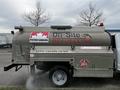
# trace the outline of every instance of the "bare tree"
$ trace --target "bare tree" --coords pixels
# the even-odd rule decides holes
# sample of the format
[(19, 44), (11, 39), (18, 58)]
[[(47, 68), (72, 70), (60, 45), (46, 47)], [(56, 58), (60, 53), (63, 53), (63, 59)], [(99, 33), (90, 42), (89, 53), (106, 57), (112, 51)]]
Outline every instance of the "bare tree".
[(101, 21), (103, 13), (98, 9), (96, 9), (95, 5), (93, 5), (90, 1), (88, 9), (82, 10), (79, 15), (79, 22), (84, 25), (86, 26), (90, 26), (90, 27), (94, 25), (98, 25)]
[(47, 17), (49, 16), (45, 14), (45, 10), (42, 9), (40, 3), (41, 2), (37, 2), (35, 10), (32, 11), (28, 13), (24, 14), (24, 18), (28, 23), (29, 21), (32, 25), (36, 26), (40, 26), (38, 25), (45, 23), (49, 18)]

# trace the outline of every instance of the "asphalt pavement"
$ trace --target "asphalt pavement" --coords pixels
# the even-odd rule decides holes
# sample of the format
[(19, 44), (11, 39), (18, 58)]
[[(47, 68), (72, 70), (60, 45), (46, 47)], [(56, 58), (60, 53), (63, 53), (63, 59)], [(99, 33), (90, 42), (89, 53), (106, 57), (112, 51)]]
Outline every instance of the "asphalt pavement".
[[(31, 76), (30, 73), (29, 67), (27, 66), (22, 67), (19, 71), (15, 72), (15, 68), (14, 68), (10, 70), (5, 72), (4, 70), (3, 72), (3, 67), (10, 64), (11, 58), (11, 49), (0, 49), (0, 86), (23, 86), (27, 87), (27, 88), (32, 90), (38, 88), (52, 88), (56, 87), (50, 82), (48, 75), (48, 72), (37, 71), (35, 75)], [(74, 88), (85, 89), (83, 90), (92, 88), (95, 89), (113, 89), (120, 90), (120, 79), (108, 78), (74, 78), (72, 82), (69, 86), (68, 88), (71, 89), (69, 88)]]
[(28, 74), (28, 69), (25, 67), (19, 71), (17, 72), (15, 72), (15, 68), (14, 68), (10, 70), (5, 72), (4, 70), (4, 66), (10, 65), (11, 63), (11, 49), (5, 49), (7, 48), (3, 49), (0, 49), (0, 86), (24, 86), (25, 85), (29, 72)]

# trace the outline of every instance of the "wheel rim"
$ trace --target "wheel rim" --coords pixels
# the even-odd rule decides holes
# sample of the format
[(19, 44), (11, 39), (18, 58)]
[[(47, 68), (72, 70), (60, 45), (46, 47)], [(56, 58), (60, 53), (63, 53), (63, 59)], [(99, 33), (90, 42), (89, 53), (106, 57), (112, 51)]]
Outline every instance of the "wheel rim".
[(66, 72), (65, 72), (62, 70), (58, 70), (54, 72), (52, 76), (53, 83), (59, 86), (60, 86), (64, 85), (67, 81), (67, 76)]

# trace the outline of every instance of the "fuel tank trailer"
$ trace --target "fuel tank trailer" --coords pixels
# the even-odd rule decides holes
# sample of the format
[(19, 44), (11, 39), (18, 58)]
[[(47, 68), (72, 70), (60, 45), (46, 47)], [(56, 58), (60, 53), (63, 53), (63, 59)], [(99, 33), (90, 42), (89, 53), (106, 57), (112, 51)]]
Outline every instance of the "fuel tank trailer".
[[(16, 26), (15, 29), (18, 30), (14, 35), (12, 43), (12, 58), (11, 62), (12, 64), (5, 67), (4, 68), (5, 72), (14, 67), (15, 67), (17, 72), (23, 65), (29, 65), (31, 69), (31, 73), (35, 73), (35, 68), (39, 69), (40, 70), (44, 70), (49, 72), (49, 76), (52, 83), (56, 86), (65, 86), (70, 82), (72, 77), (100, 77), (104, 78), (109, 77), (113, 77), (114, 73), (118, 73), (120, 66), (119, 55), (119, 45), (117, 44), (119, 40), (119, 35), (115, 36), (111, 36), (108, 32), (104, 31), (104, 27), (81, 27), (61, 26), (41, 27), (28, 27)], [(116, 40), (117, 37), (117, 42)]]

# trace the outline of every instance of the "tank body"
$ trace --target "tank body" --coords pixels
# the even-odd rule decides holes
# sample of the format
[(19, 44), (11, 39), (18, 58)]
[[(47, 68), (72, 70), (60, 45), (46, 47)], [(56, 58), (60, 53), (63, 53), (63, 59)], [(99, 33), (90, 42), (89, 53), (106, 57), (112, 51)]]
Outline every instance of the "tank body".
[[(12, 57), (13, 63), (28, 64), (30, 63), (30, 50), (36, 46), (69, 46), (110, 46), (111, 44), (111, 39), (109, 34), (105, 32), (104, 33), (104, 28), (100, 27), (96, 27), (92, 28), (88, 27), (74, 27), (71, 29), (62, 30), (52, 29), (48, 27), (23, 27), (23, 31), (18, 31), (13, 37), (13, 45), (12, 52), (13, 50)], [(47, 47), (46, 48), (47, 50)]]

